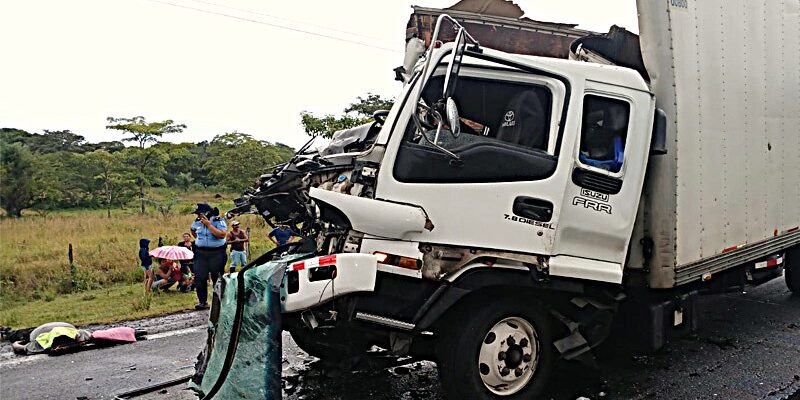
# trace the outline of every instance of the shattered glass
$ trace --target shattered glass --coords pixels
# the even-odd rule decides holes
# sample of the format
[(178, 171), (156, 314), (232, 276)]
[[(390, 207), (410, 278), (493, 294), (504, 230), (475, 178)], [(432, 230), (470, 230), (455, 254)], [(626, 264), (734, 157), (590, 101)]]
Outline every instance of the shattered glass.
[[(257, 399), (276, 400), (281, 398), (281, 356), (282, 358), (280, 289), (287, 263), (308, 255), (290, 255), (252, 268), (245, 272), (245, 302), (239, 339), (232, 365), (221, 387), (214, 397), (222, 399)], [(222, 370), (231, 336), (237, 301), (237, 273), (221, 277), (214, 290), (214, 297), (208, 325), (209, 336), (206, 348), (200, 356), (194, 377), (189, 387), (202, 397), (209, 392), (216, 382)]]

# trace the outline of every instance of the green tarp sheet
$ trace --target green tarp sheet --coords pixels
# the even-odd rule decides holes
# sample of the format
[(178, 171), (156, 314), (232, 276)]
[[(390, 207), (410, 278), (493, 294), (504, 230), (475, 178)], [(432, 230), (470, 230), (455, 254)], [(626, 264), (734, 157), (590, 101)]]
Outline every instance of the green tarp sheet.
[[(236, 352), (230, 371), (224, 379), (224, 383), (214, 397), (216, 399), (253, 399), (276, 400), (281, 399), (281, 361), (282, 357), (281, 328), (280, 287), (287, 263), (307, 255), (291, 255), (250, 269), (245, 272), (245, 287), (246, 291), (242, 327)], [(195, 376), (189, 386), (202, 398), (214, 385), (222, 370), (230, 339), (236, 307), (237, 289), (237, 274), (222, 276), (215, 289), (208, 327), (209, 336), (206, 348), (199, 358)]]

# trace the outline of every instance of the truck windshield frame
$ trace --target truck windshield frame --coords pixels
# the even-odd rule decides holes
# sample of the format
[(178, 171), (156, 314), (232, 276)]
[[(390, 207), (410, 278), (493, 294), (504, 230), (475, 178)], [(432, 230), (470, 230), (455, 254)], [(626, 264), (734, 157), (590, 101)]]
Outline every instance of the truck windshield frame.
[[(562, 117), (554, 108), (554, 98), (564, 102), (567, 93), (563, 87), (555, 93), (553, 79), (510, 68), (472, 64), (465, 60), (454, 98), (461, 111), (461, 134), (454, 138), (446, 125), (437, 137), (435, 127), (426, 130), (424, 139), (412, 120), (407, 122), (395, 164), (394, 176), (399, 182), (461, 183), (528, 181), (544, 179), (554, 173), (557, 160), (559, 125), (553, 121)], [(438, 101), (444, 80), (439, 67), (426, 82), (421, 94), (421, 101), (429, 105)], [(437, 144), (459, 156), (460, 161), (427, 143), (439, 140)], [(500, 72), (512, 75), (501, 76)]]

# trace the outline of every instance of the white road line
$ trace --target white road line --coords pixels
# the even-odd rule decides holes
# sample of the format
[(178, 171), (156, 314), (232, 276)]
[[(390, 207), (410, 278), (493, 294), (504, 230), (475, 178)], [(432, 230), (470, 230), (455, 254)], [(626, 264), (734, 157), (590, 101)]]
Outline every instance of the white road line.
[[(0, 361), (0, 369), (11, 367), (44, 359), (51, 356), (44, 354), (36, 354), (38, 355), (24, 356), (17, 356), (6, 360)], [(160, 333), (146, 336), (148, 341), (169, 337), (189, 334), (199, 332), (207, 329), (207, 324), (199, 326)]]
[(206, 329), (208, 325), (199, 326), (172, 331), (164, 332), (158, 334), (148, 335), (146, 336), (148, 340), (152, 340), (157, 339), (174, 336), (184, 335), (201, 331)]

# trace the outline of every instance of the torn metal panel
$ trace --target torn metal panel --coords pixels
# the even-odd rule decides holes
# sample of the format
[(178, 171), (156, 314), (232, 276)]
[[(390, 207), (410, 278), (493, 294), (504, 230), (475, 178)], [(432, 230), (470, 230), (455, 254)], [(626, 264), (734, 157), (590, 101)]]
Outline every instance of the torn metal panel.
[(470, 12), (480, 14), (489, 15), (512, 18), (520, 18), (524, 15), (524, 11), (515, 3), (511, 1), (483, 0), (462, 0), (454, 5), (445, 9), (449, 11), (459, 11)]
[(649, 76), (645, 67), (640, 47), (639, 36), (621, 27), (613, 25), (606, 34), (594, 34), (575, 40), (570, 47), (571, 58), (591, 62), (609, 63), (633, 69), (640, 73), (644, 79), (649, 81)]
[(494, 263), (498, 259), (515, 261), (534, 266), (539, 272), (546, 272), (547, 266), (547, 261), (545, 257), (540, 256), (509, 252), (491, 250), (473, 249), (445, 246), (428, 246), (422, 250), (423, 252), (423, 261), (422, 276), (428, 279), (438, 280), (446, 275), (454, 273), (465, 267), (478, 259), (482, 259), (490, 263)]
[[(461, 23), (483, 46), (511, 53), (559, 58), (568, 58), (570, 44), (576, 39), (598, 33), (574, 28), (576, 24), (567, 24), (537, 21), (526, 18), (512, 17), (519, 14), (505, 9), (512, 6), (518, 8), (514, 3), (498, 0), (492, 1), (463, 1), (448, 9), (442, 9), (415, 7), (407, 25), (406, 38), (419, 37), (429, 46), (438, 15), (446, 13)], [(439, 39), (446, 42), (455, 40), (455, 32), (443, 28)], [(495, 15), (476, 12), (485, 9), (502, 15)], [(500, 3), (507, 3), (511, 6), (495, 5)]]

